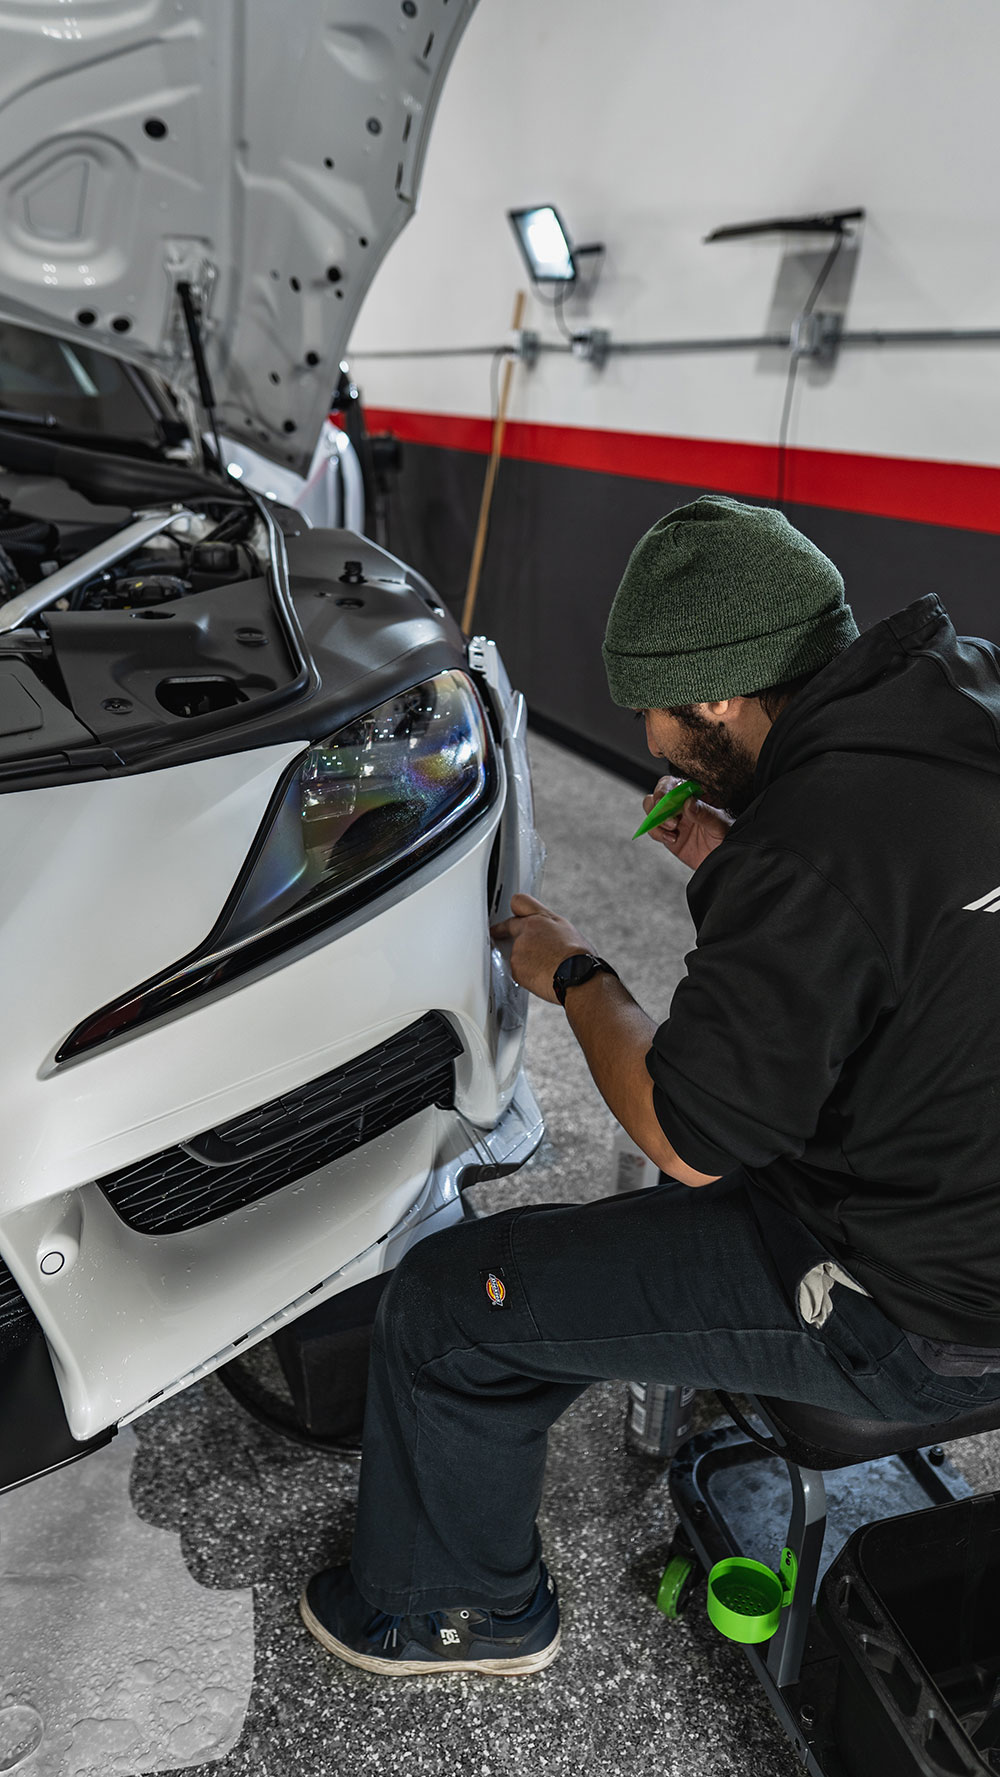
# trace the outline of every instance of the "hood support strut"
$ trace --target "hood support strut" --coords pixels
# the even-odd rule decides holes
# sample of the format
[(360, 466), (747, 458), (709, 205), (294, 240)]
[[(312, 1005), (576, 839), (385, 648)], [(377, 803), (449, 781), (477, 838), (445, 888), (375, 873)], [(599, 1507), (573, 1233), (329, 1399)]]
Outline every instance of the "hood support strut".
[(226, 473), (217, 424), (215, 396), (205, 354), (200, 322), (201, 316), (191, 285), (187, 280), (177, 283), (176, 288), (191, 352), (201, 401), (210, 429), (215, 449), (219, 476), (226, 480)]

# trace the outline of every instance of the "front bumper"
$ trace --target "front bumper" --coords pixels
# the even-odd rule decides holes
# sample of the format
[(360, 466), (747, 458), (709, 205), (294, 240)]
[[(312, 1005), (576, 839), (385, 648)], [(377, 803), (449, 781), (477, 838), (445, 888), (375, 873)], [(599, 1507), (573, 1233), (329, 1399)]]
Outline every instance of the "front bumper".
[(437, 1160), (418, 1199), (387, 1234), (283, 1309), (121, 1417), (119, 1424), (127, 1423), (214, 1370), (340, 1291), (394, 1268), (410, 1245), (462, 1218), (461, 1191), (477, 1182), (514, 1173), (530, 1159), (542, 1140), (545, 1125), (533, 1091), (522, 1072), (507, 1109), (493, 1130), (478, 1133), (460, 1117), (444, 1134)]
[[(523, 704), (508, 698), (504, 716), (502, 785), (495, 804), (451, 849), (327, 937), (175, 1018), (58, 1069), (30, 1061), (49, 1047), (33, 1033), (66, 1025), (60, 1001), (81, 991), (79, 973), (53, 971), (51, 998), (24, 983), (26, 1019), (2, 1060), (6, 1155), (0, 1165), (0, 1252), (46, 1337), (72, 1437), (83, 1442), (135, 1416), (338, 1291), (393, 1266), (409, 1243), (461, 1214), (460, 1185), (521, 1164), (542, 1134), (538, 1109), (520, 1073), (525, 1006), (488, 937), (488, 921), (516, 890), (535, 888), (538, 862), (524, 762)], [(119, 1216), (97, 1181), (350, 1062), (362, 1051), (391, 1038), (431, 1010), (443, 1016), (459, 1038), (453, 1109), (430, 1106), (369, 1142), (269, 1195), (189, 1230), (160, 1235), (138, 1231)], [(50, 946), (58, 956), (101, 903), (78, 880), (74, 922), (67, 913)]]

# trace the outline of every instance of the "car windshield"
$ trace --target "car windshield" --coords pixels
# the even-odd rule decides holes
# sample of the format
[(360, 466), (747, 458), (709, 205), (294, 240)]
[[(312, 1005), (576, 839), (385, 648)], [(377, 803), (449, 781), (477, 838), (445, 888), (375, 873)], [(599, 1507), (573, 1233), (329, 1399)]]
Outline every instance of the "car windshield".
[(57, 423), (68, 430), (161, 442), (157, 404), (151, 392), (146, 393), (139, 374), (99, 350), (0, 320), (0, 424), (4, 415)]

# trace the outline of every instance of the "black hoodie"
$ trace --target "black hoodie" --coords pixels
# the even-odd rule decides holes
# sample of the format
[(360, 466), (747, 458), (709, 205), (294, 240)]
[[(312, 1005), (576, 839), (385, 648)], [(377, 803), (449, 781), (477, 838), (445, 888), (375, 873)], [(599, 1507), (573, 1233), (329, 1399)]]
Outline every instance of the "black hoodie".
[(679, 1157), (696, 1170), (721, 1175), (741, 1163), (761, 1190), (797, 1215), (901, 1328), (934, 1339), (1000, 1348), (1000, 649), (980, 639), (958, 638), (938, 598), (928, 595), (862, 635), (813, 679), (781, 713), (764, 741), (757, 766), (754, 801), (692, 878), (687, 893), (698, 942), (648, 1057), (658, 1119)]

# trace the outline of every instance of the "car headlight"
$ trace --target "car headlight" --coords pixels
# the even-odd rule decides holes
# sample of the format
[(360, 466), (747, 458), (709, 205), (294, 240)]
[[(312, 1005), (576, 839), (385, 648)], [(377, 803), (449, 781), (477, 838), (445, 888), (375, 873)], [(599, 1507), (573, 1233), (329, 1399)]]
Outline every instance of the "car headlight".
[(458, 834), (490, 802), (495, 784), (495, 763), (482, 706), (467, 674), (449, 669), (397, 695), (311, 746), (290, 770), (271, 803), (246, 864), (216, 926), (198, 951), (80, 1023), (61, 1047), (55, 1060), (66, 1060), (181, 1006), (192, 998), (223, 985), (326, 926), (419, 866)]
[(353, 895), (361, 886), (398, 869), (482, 802), (487, 786), (488, 743), (482, 710), (468, 677), (449, 670), (390, 699), (309, 749), (291, 774), (259, 855), (223, 922), (224, 941), (233, 941), (315, 906)]

